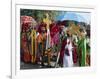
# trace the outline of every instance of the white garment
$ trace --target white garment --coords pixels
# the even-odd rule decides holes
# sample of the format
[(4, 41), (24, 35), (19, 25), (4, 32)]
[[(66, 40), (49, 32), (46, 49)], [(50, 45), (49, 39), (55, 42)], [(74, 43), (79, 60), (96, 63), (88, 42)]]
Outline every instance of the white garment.
[(46, 49), (50, 48), (51, 46), (50, 42), (51, 43), (50, 31), (51, 30), (47, 29), (47, 36), (46, 45)]
[[(63, 67), (73, 67), (73, 62), (72, 49), (72, 42), (68, 39), (67, 38), (67, 43), (65, 47), (66, 50), (67, 48), (69, 52), (69, 56), (64, 53), (63, 62)], [(68, 43), (69, 43), (69, 44), (68, 45)]]

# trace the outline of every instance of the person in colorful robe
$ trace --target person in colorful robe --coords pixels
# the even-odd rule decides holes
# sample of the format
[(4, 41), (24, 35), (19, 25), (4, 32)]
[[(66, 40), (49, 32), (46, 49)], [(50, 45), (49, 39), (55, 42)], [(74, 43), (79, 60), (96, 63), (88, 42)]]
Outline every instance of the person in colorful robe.
[(87, 49), (86, 44), (86, 31), (83, 29), (81, 29), (81, 37), (79, 39), (78, 44), (78, 48), (79, 60), (79, 66), (86, 66), (86, 47)]
[(60, 29), (59, 34), (60, 42), (59, 43), (60, 47), (59, 45), (60, 49), (60, 51), (59, 64), (62, 68), (63, 66), (63, 61), (64, 53), (66, 42), (66, 40), (67, 36), (65, 30), (64, 32), (65, 28), (65, 24), (64, 26), (61, 22), (59, 25)]
[(78, 58), (77, 45), (78, 39), (76, 34), (74, 34), (72, 35), (72, 39), (73, 51), (73, 61), (75, 66), (77, 66)]
[(29, 46), (28, 44), (27, 31), (25, 27), (27, 27), (28, 24), (22, 24), (21, 39), (21, 51), (22, 55), (20, 56), (22, 56), (22, 60), (27, 63), (28, 62), (30, 62), (31, 58), (30, 52), (29, 49), (28, 45)]
[(90, 37), (88, 35), (86, 38), (87, 43), (86, 41), (87, 45), (86, 43), (87, 50), (86, 61), (86, 66), (90, 66), (91, 65), (90, 60)]
[(38, 64), (42, 64), (43, 66), (43, 58), (45, 53), (46, 47), (46, 41), (47, 37), (46, 28), (46, 24), (42, 24), (38, 27), (40, 28), (39, 32), (40, 31), (36, 39), (37, 43), (37, 62)]
[(66, 42), (65, 48), (64, 51), (63, 63), (63, 67), (73, 67), (73, 56), (72, 52), (73, 54), (72, 49), (73, 51), (72, 42), (71, 35), (67, 34), (67, 38), (65, 42)]

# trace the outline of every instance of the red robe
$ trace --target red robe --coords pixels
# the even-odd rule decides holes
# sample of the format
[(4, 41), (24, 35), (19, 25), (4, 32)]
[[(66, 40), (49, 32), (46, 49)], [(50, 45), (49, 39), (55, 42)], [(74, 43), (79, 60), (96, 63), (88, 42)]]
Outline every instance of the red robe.
[(73, 44), (73, 62), (76, 63), (77, 63), (78, 56), (77, 53), (77, 48), (75, 44)]
[(60, 63), (63, 64), (63, 59), (64, 55), (65, 47), (67, 43), (65, 39), (62, 43), (60, 54)]
[(24, 62), (30, 62), (31, 60), (31, 56), (28, 49), (27, 38), (25, 32), (23, 35), (22, 33), (21, 40), (21, 48), (23, 51), (23, 55), (22, 60), (23, 58)]

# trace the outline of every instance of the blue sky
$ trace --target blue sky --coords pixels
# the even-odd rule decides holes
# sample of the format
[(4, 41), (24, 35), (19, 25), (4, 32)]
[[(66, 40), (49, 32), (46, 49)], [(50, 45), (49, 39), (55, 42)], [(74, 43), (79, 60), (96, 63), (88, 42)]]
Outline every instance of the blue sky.
[(82, 12), (60, 12), (59, 17), (58, 15), (57, 20), (73, 20), (81, 22), (87, 22), (85, 23), (89, 24), (91, 20), (91, 14), (90, 13)]

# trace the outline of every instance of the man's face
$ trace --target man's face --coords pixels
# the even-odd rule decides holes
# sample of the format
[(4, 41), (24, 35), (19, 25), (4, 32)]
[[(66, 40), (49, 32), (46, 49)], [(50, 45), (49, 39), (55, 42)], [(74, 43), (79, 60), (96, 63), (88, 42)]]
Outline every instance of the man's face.
[(44, 33), (46, 31), (45, 27), (41, 27), (41, 31)]
[(65, 26), (63, 25), (60, 26), (61, 30), (63, 30)]

